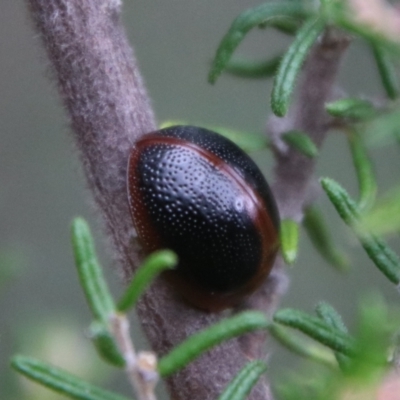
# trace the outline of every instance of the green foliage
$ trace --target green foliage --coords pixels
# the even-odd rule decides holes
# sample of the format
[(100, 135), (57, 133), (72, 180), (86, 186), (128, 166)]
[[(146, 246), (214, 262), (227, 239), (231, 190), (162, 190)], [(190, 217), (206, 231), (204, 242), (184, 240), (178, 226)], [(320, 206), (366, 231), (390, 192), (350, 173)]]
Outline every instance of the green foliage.
[(292, 352), (300, 356), (331, 368), (335, 368), (336, 366), (335, 360), (330, 350), (312, 341), (306, 339), (302, 336), (293, 332), (288, 328), (279, 324), (275, 323), (270, 327), (270, 332), (275, 339), (283, 346)]
[(119, 367), (125, 367), (125, 361), (122, 355), (119, 350), (114, 338), (110, 332), (109, 328), (100, 322), (94, 321), (90, 326), (89, 330), (89, 334), (92, 341), (96, 349), (103, 360), (114, 366)]
[(235, 58), (229, 61), (226, 67), (226, 72), (232, 75), (243, 78), (249, 78), (253, 79), (268, 78), (274, 76), (277, 70), (283, 55), (279, 55), (265, 61), (251, 61), (241, 58)]
[(373, 105), (368, 101), (362, 99), (354, 98), (344, 98), (331, 103), (325, 104), (326, 111), (331, 115), (338, 118), (344, 118), (355, 121), (362, 121), (373, 117), (376, 115), (376, 111)]
[(320, 302), (316, 308), (316, 312), (319, 317), (327, 324), (332, 327), (344, 333), (349, 333), (341, 317), (333, 307), (329, 304), (325, 302)]
[[(340, 331), (345, 334), (349, 333), (348, 332), (347, 328), (344, 323), (341, 317), (335, 309), (329, 304), (325, 302), (320, 302), (316, 308), (316, 314), (328, 325)], [(348, 358), (340, 352), (334, 352), (339, 365), (345, 369), (348, 364)]]
[(232, 381), (218, 399), (219, 400), (244, 400), (247, 396), (262, 374), (266, 372), (267, 368), (266, 364), (261, 361), (256, 360), (249, 363), (244, 367), (242, 369)]
[(309, 51), (314, 43), (325, 27), (324, 21), (318, 16), (314, 16), (309, 18), (299, 30), (295, 39), (284, 56), (275, 77), (274, 85), (271, 97), (271, 107), (274, 114), (280, 117), (285, 116), (288, 110), (298, 75)]
[[(396, 68), (400, 54), (400, 44), (377, 29), (372, 29), (355, 18), (347, 3), (339, 0), (302, 1), (298, 0), (268, 1), (245, 11), (235, 19), (219, 45), (209, 73), (209, 82), (214, 84), (223, 71), (242, 78), (274, 78), (271, 100), (272, 111), (278, 118), (287, 115), (300, 71), (314, 44), (324, 32), (331, 33), (335, 29), (341, 29), (364, 39), (371, 48), (388, 102), (376, 107), (373, 102), (357, 98), (343, 98), (324, 105), (331, 119), (347, 136), (359, 187), (359, 196), (355, 201), (340, 184), (330, 178), (321, 178), (321, 185), (340, 217), (356, 236), (370, 258), (387, 279), (398, 286), (400, 282), (400, 259), (380, 235), (400, 232), (400, 188), (396, 188), (377, 201), (378, 186), (369, 154), (369, 146), (400, 143), (400, 106), (396, 103), (400, 90)], [(359, 314), (359, 321), (354, 333), (350, 333), (338, 312), (329, 303), (321, 302), (316, 306), (316, 316), (294, 309), (278, 309), (271, 322), (260, 312), (248, 311), (223, 319), (216, 324), (191, 336), (158, 361), (154, 374), (166, 377), (177, 372), (208, 350), (224, 341), (254, 330), (268, 330), (279, 343), (300, 356), (327, 368), (318, 370), (316, 374), (285, 379), (285, 385), (278, 388), (278, 400), (338, 399), (349, 393), (357, 393), (361, 390), (373, 390), (381, 382), (389, 367), (387, 356), (399, 319), (391, 316), (382, 299), (375, 297), (363, 301)], [(94, 318), (89, 330), (90, 336), (100, 356), (108, 363), (118, 368), (127, 366), (129, 360), (115, 330), (114, 322), (127, 323), (125, 314), (133, 307), (158, 274), (175, 266), (177, 262), (176, 255), (167, 250), (151, 254), (139, 269), (117, 305), (109, 290), (96, 256), (92, 237), (87, 223), (81, 218), (76, 218), (72, 225), (72, 241), (75, 260), (81, 284)], [(18, 355), (12, 358), (12, 367), (27, 377), (70, 398), (90, 400), (121, 400), (125, 398), (94, 386), (58, 368), (34, 359)], [(285, 52), (260, 62), (252, 62), (232, 55), (252, 28), (273, 28), (293, 36), (293, 41)], [(348, 257), (337, 248), (318, 208), (312, 204), (305, 211), (304, 226), (315, 247), (328, 262), (341, 271), (349, 268)], [(246, 365), (229, 384), (218, 399), (223, 400), (244, 400), (268, 366), (263, 361), (255, 360)], [(298, 251), (299, 227), (297, 222), (287, 219), (282, 221), (280, 236), (281, 252), (286, 263), (291, 264), (296, 261)], [(233, 141), (248, 152), (264, 149), (270, 144), (265, 136), (210, 126), (215, 130)], [(281, 135), (287, 145), (311, 159), (318, 156), (318, 148), (306, 132), (290, 131)], [(165, 123), (164, 127), (183, 123), (173, 121)]]
[(73, 222), (72, 227), (72, 241), (76, 265), (81, 284), (90, 308), (95, 318), (107, 324), (110, 316), (115, 312), (116, 308), (96, 256), (92, 237), (88, 225), (84, 219), (80, 218), (76, 218)]
[(262, 24), (264, 27), (269, 24), (277, 21), (281, 21), (285, 17), (303, 17), (307, 14), (307, 10), (300, 2), (292, 1), (277, 1), (273, 2), (268, 2), (254, 8), (247, 10), (237, 17), (231, 26), (229, 30), (222, 40), (218, 48), (209, 73), (209, 82), (214, 84), (222, 72), (226, 67), (231, 57), (235, 50), (250, 30)]
[(360, 210), (369, 209), (374, 203), (377, 191), (377, 185), (373, 169), (370, 158), (367, 153), (367, 150), (360, 135), (356, 132), (350, 132), (348, 136), (349, 145), (352, 156), (353, 162), (357, 175), (359, 186), (359, 197), (358, 206)]
[(293, 264), (296, 259), (298, 250), (299, 232), (299, 226), (295, 221), (288, 219), (285, 220), (281, 221), (280, 233), (280, 237), (281, 251), (284, 259), (287, 264)]
[(355, 350), (354, 345), (354, 339), (340, 330), (327, 324), (319, 318), (307, 314), (301, 311), (292, 309), (281, 309), (274, 314), (274, 322), (291, 327), (292, 328), (297, 329), (333, 350), (346, 355), (353, 355)]
[(217, 323), (211, 327), (190, 337), (184, 342), (176, 347), (167, 355), (160, 359), (159, 364), (159, 371), (162, 377), (168, 376), (177, 371), (202, 354), (207, 350), (223, 341), (243, 334), (247, 332), (259, 329), (267, 329), (270, 325), (270, 321), (268, 321), (263, 313), (254, 311), (248, 311), (223, 320)]
[(290, 131), (282, 135), (282, 139), (288, 144), (306, 156), (310, 158), (315, 158), (318, 154), (318, 150), (316, 146), (309, 136), (305, 133), (298, 131)]
[(72, 399), (83, 400), (127, 400), (127, 398), (104, 390), (80, 379), (63, 370), (37, 360), (21, 355), (17, 355), (12, 358), (11, 365), (14, 369), (30, 379), (36, 381), (44, 386), (68, 397)]
[[(390, 313), (380, 297), (375, 296), (364, 299), (361, 305), (358, 318), (358, 322), (353, 339), (352, 351), (349, 357), (342, 358), (341, 370), (324, 370), (320, 369), (312, 374), (306, 373), (300, 373), (297, 377), (285, 378), (284, 382), (277, 387), (278, 396), (279, 400), (301, 400), (312, 399), (323, 400), (328, 399), (335, 400), (345, 398), (347, 394), (355, 399), (369, 398), (384, 381), (384, 377), (388, 372), (390, 366), (387, 359), (387, 350), (390, 345), (393, 335), (399, 324), (399, 320)], [(318, 304), (317, 312), (322, 319), (332, 326), (336, 326), (339, 331), (347, 331), (337, 312), (327, 303)]]
[(127, 312), (130, 308), (134, 307), (137, 301), (147, 287), (154, 279), (158, 274), (167, 269), (171, 269), (175, 267), (177, 263), (177, 258), (175, 254), (167, 249), (162, 251), (159, 251), (152, 254), (146, 259), (142, 267), (138, 269), (135, 275), (126, 291), (119, 302), (117, 307), (120, 312)]
[(336, 182), (329, 178), (323, 178), (321, 181), (322, 186), (340, 216), (347, 225), (353, 228), (360, 242), (368, 255), (378, 268), (392, 283), (397, 284), (400, 282), (400, 259), (391, 249), (384, 240), (380, 237), (362, 229), (357, 228), (359, 219), (359, 210), (357, 205), (344, 189)]

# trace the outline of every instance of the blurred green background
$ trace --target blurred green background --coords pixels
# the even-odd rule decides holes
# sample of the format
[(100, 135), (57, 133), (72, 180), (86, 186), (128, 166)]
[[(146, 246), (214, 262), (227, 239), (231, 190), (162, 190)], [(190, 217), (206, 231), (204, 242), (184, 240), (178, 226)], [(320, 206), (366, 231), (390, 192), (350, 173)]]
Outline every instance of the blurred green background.
[[(0, 18), (0, 300), (0, 399), (56, 399), (57, 395), (41, 392), (11, 371), (8, 366), (10, 356), (17, 352), (51, 361), (95, 382), (129, 394), (123, 376), (98, 363), (85, 335), (90, 317), (75, 272), (69, 238), (69, 227), (73, 216), (82, 215), (88, 219), (96, 235), (97, 247), (115, 293), (120, 293), (121, 285), (111, 263), (80, 168), (69, 132), (68, 122), (53, 85), (49, 79), (48, 63), (22, 0), (2, 0)], [(182, 119), (192, 123), (222, 126), (253, 132), (263, 132), (269, 109), (270, 80), (253, 81), (224, 76), (212, 87), (207, 82), (207, 71), (219, 41), (233, 20), (241, 11), (259, 2), (246, 0), (206, 0), (195, 2), (180, 0), (135, 0), (125, 2), (123, 16), (127, 32), (136, 52), (159, 122), (169, 119)], [(325, 197), (321, 196), (320, 202), (337, 241), (351, 256), (353, 267), (348, 275), (338, 274), (318, 256), (306, 237), (302, 235), (299, 261), (289, 272), (291, 285), (282, 305), (296, 307), (309, 311), (321, 299), (331, 302), (344, 316), (346, 322), (351, 328), (360, 295), (379, 289), (390, 303), (399, 303), (397, 291), (374, 267), (335, 213)], [(354, 41), (345, 60), (340, 75), (341, 85), (348, 95), (383, 96), (374, 63), (368, 48), (361, 41)], [(320, 157), (318, 174), (335, 178), (356, 195), (355, 176), (344, 137), (337, 133), (329, 137)], [(237, 52), (254, 59), (262, 59), (284, 49), (290, 39), (271, 30), (256, 30), (250, 33)], [(399, 147), (373, 149), (381, 194), (398, 179), (400, 170)], [(292, 356), (278, 349), (271, 356), (270, 374), (275, 377), (294, 362)], [(271, 178), (272, 154), (258, 152), (253, 155), (267, 176)], [(139, 347), (147, 347), (137, 323), (133, 318), (135, 341)], [(391, 243), (399, 253), (399, 238)]]

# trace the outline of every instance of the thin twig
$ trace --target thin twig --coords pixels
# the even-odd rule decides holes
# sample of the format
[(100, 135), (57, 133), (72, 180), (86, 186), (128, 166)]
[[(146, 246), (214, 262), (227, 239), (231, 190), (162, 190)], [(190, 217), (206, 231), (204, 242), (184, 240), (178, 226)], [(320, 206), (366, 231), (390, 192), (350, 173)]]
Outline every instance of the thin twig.
[[(320, 148), (329, 131), (331, 119), (325, 111), (324, 105), (330, 98), (333, 92), (333, 87), (343, 54), (349, 44), (349, 38), (341, 32), (329, 28), (314, 46), (304, 66), (295, 103), (287, 116), (283, 118), (271, 117), (268, 122), (267, 129), (274, 149), (275, 159), (275, 181), (272, 187), (282, 219), (288, 218), (298, 222), (302, 220), (305, 208), (315, 199), (316, 195), (314, 172), (317, 160), (306, 156), (295, 149), (290, 147), (282, 140), (281, 135), (286, 132), (294, 130), (304, 131), (308, 134), (318, 148)], [(276, 308), (281, 296), (285, 292), (287, 285), (287, 280), (284, 270), (284, 262), (279, 256), (268, 279), (263, 287), (244, 304), (243, 308), (254, 308), (272, 313)], [(260, 357), (265, 346), (265, 334), (259, 332), (247, 335), (241, 340), (245, 352), (255, 357)]]
[(306, 132), (319, 149), (322, 145), (332, 121), (325, 111), (325, 105), (332, 95), (334, 82), (342, 59), (342, 55), (349, 45), (349, 38), (344, 34), (334, 29), (328, 29), (320, 40), (313, 48), (304, 67), (304, 71), (300, 82), (296, 103), (287, 117), (283, 118), (272, 117), (267, 127), (274, 146), (276, 162), (275, 169), (275, 181), (273, 189), (279, 207), (281, 218), (289, 218), (299, 222), (303, 219), (304, 206), (308, 203), (313, 190), (314, 174), (317, 159), (310, 159), (293, 148), (288, 147), (281, 138), (282, 133), (292, 130), (298, 130)]
[(154, 354), (149, 352), (144, 352), (136, 354), (131, 338), (130, 333), (129, 322), (125, 314), (116, 314), (111, 317), (111, 328), (119, 348), (125, 359), (125, 370), (132, 386), (136, 393), (138, 400), (157, 400), (153, 390), (158, 380), (157, 365), (157, 360)]

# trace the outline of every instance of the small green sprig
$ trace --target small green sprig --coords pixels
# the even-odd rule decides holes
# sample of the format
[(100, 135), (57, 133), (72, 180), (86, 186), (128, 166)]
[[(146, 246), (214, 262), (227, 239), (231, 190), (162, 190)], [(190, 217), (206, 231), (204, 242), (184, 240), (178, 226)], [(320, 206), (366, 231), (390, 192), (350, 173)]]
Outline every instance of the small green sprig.
[(329, 178), (323, 178), (321, 181), (322, 186), (340, 216), (347, 225), (353, 229), (359, 239), (361, 244), (370, 258), (382, 273), (393, 283), (398, 285), (400, 281), (400, 259), (387, 244), (382, 238), (369, 232), (359, 228), (359, 221), (360, 213), (357, 205), (345, 190), (336, 182)]
[(229, 61), (226, 67), (226, 72), (231, 75), (236, 76), (241, 78), (256, 79), (263, 79), (272, 77), (276, 72), (281, 60), (282, 56), (281, 54), (264, 61), (250, 61), (246, 59), (240, 58), (234, 58)]
[(177, 256), (171, 250), (161, 250), (153, 253), (146, 259), (144, 263), (137, 271), (130, 284), (123, 295), (117, 306), (119, 312), (126, 312), (133, 307), (134, 307), (137, 301), (149, 285), (155, 278), (158, 275), (165, 270), (174, 268), (177, 263)]
[[(325, 302), (320, 302), (316, 308), (316, 314), (327, 324), (333, 328), (337, 329), (343, 333), (348, 335), (348, 330), (343, 321), (339, 313), (329, 304)], [(343, 369), (347, 368), (349, 363), (348, 357), (339, 352), (335, 352), (335, 356), (339, 365)]]
[(377, 113), (377, 111), (371, 102), (362, 99), (356, 98), (345, 98), (332, 102), (328, 103), (324, 106), (327, 112), (334, 117), (346, 119), (356, 122), (357, 121), (364, 121), (373, 118)]
[(282, 139), (289, 145), (303, 154), (309, 158), (315, 158), (318, 154), (318, 149), (308, 134), (300, 131), (290, 131), (282, 134)]
[[(168, 376), (180, 369), (212, 347), (226, 340), (257, 329), (268, 329), (270, 322), (263, 313), (252, 311), (245, 312), (226, 319), (192, 336), (161, 359), (158, 364), (154, 354), (145, 352), (136, 352), (130, 338), (128, 321), (124, 313), (133, 307), (146, 288), (159, 273), (168, 268), (172, 268), (177, 262), (177, 256), (170, 251), (164, 250), (151, 254), (139, 269), (130, 285), (116, 306), (105, 281), (95, 253), (93, 241), (88, 224), (81, 218), (76, 218), (72, 225), (72, 241), (77, 269), (87, 301), (95, 319), (90, 326), (89, 332), (92, 340), (100, 356), (107, 362), (116, 367), (124, 367), (138, 397), (142, 399), (151, 399), (143, 393), (152, 393), (159, 375)], [(98, 400), (125, 400), (125, 398), (98, 388), (56, 367), (24, 356), (15, 356), (12, 360), (12, 367), (29, 378), (73, 399)], [(233, 381), (229, 390), (236, 399), (243, 399), (265, 369), (265, 363), (251, 363)], [(153, 370), (148, 366), (151, 360)], [(139, 369), (143, 363), (143, 370)]]
[(359, 188), (359, 194), (358, 207), (360, 211), (369, 209), (374, 204), (377, 191), (377, 185), (373, 168), (372, 163), (360, 134), (354, 131), (348, 133), (348, 140), (354, 166), (356, 171)]
[(217, 400), (245, 400), (253, 387), (257, 382), (261, 376), (261, 375), (265, 373), (267, 369), (267, 367), (265, 363), (259, 360), (255, 360), (247, 364), (237, 375), (230, 383), (228, 386), (220, 396)]
[(319, 344), (305, 338), (282, 325), (273, 322), (269, 331), (274, 338), (283, 346), (287, 349), (300, 356), (331, 368), (336, 368), (337, 366), (335, 359), (333, 356), (331, 351), (325, 347)]
[(125, 365), (125, 361), (119, 350), (114, 338), (111, 333), (110, 320), (116, 313), (116, 306), (104, 277), (102, 269), (97, 259), (95, 251), (93, 239), (87, 222), (82, 218), (79, 217), (74, 219), (72, 224), (71, 235), (76, 267), (82, 288), (85, 294), (87, 302), (91, 310), (95, 320), (90, 329), (90, 334), (96, 349), (101, 357), (108, 363), (121, 367)]
[(282, 254), (284, 259), (286, 263), (290, 265), (294, 263), (297, 257), (298, 250), (299, 236), (299, 227), (298, 223), (290, 219), (285, 219), (281, 221), (280, 234), (280, 245)]
[(275, 313), (273, 320), (277, 323), (299, 330), (319, 342), (335, 351), (347, 355), (353, 355), (355, 350), (354, 345), (354, 339), (338, 329), (327, 324), (319, 318), (310, 315), (301, 311), (292, 309), (281, 309)]
[(107, 325), (110, 317), (117, 310), (107, 285), (101, 268), (96, 257), (94, 245), (88, 224), (83, 218), (76, 218), (72, 224), (72, 242), (76, 266), (80, 280), (81, 285), (83, 289), (90, 308), (95, 318)]
[(106, 391), (83, 380), (61, 369), (29, 357), (17, 355), (12, 358), (11, 363), (12, 368), (19, 372), (28, 378), (46, 387), (72, 399), (83, 400), (128, 400), (128, 398)]
[(235, 50), (250, 30), (262, 24), (275, 23), (277, 20), (282, 21), (282, 17), (304, 17), (308, 12), (300, 2), (287, 1), (278, 1), (265, 3), (253, 8), (247, 10), (241, 14), (235, 19), (227, 33), (222, 40), (218, 48), (210, 70), (208, 79), (210, 83), (215, 83), (217, 79), (226, 67)]
[(275, 77), (271, 98), (271, 108), (275, 115), (282, 117), (287, 113), (294, 89), (297, 77), (309, 51), (325, 27), (325, 23), (321, 17), (317, 16), (312, 16), (307, 20), (299, 30), (293, 42), (285, 54)]
[[(362, 301), (358, 314), (358, 321), (352, 341), (352, 351), (347, 358), (341, 353), (337, 353), (345, 363), (341, 364), (341, 370), (324, 369), (312, 370), (312, 377), (309, 373), (310, 369), (306, 369), (297, 376), (285, 377), (284, 385), (280, 384), (277, 388), (280, 400), (304, 400), (311, 399), (324, 400), (329, 399), (334, 400), (343, 398), (344, 393), (348, 393), (355, 398), (365, 398), (366, 394), (376, 393), (378, 387), (383, 384), (385, 377), (388, 373), (390, 366), (386, 358), (394, 333), (398, 328), (398, 318), (390, 315), (386, 306), (380, 297), (372, 296)], [(321, 322), (325, 322), (331, 327), (335, 326), (340, 331), (347, 331), (337, 311), (327, 303), (320, 303), (316, 310)]]
[(326, 323), (336, 329), (346, 334), (349, 332), (343, 321), (341, 316), (338, 313), (331, 305), (326, 302), (319, 302), (316, 308), (316, 314)]
[(125, 360), (121, 353), (111, 332), (109, 327), (105, 325), (101, 322), (93, 321), (89, 328), (89, 336), (93, 343), (99, 355), (102, 359), (108, 363), (117, 367), (121, 368), (125, 366)]
[(247, 332), (259, 329), (266, 329), (270, 326), (270, 322), (263, 313), (254, 311), (248, 311), (223, 320), (208, 328), (198, 333), (193, 335), (181, 344), (174, 348), (171, 352), (160, 359), (159, 364), (159, 371), (161, 376), (168, 376), (184, 367), (190, 362), (212, 347), (224, 341)]

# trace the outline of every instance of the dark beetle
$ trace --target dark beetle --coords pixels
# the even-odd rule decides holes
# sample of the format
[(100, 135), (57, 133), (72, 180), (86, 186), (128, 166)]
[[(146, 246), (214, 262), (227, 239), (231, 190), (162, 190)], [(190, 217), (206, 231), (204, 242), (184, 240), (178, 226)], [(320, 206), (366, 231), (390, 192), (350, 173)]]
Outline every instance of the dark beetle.
[(142, 246), (146, 254), (160, 248), (169, 248), (177, 253), (179, 260), (177, 269), (166, 274), (167, 278), (184, 298), (194, 306), (209, 311), (217, 311), (234, 306), (260, 286), (271, 270), (278, 248), (279, 217), (275, 202), (265, 178), (250, 157), (229, 140), (209, 130), (190, 126), (175, 126), (147, 134), (137, 142), (130, 155), (128, 169), (128, 192), (131, 214)]

